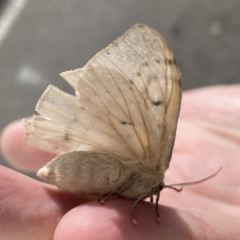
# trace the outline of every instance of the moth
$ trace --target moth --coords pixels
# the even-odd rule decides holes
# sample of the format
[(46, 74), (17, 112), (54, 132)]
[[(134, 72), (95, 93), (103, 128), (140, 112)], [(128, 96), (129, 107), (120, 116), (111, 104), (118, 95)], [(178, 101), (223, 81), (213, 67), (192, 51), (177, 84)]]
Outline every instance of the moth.
[(75, 90), (75, 96), (66, 93), (51, 85), (43, 93), (36, 106), (36, 111), (40, 114), (29, 120), (24, 120), (24, 126), (26, 130), (26, 142), (48, 151), (56, 153), (57, 157), (37, 172), (38, 176), (64, 190), (78, 194), (84, 194), (99, 197), (102, 203), (112, 196), (119, 196), (136, 200), (131, 211), (131, 218), (134, 224), (137, 224), (134, 215), (135, 208), (139, 202), (156, 194), (156, 212), (158, 221), (160, 220), (158, 206), (159, 195), (162, 189), (166, 187), (181, 191), (172, 185), (164, 185), (164, 173), (169, 166), (174, 143), (181, 100), (181, 75), (173, 54), (163, 37), (155, 30), (145, 24), (136, 24), (104, 49), (96, 54), (83, 68), (64, 72), (60, 74)]

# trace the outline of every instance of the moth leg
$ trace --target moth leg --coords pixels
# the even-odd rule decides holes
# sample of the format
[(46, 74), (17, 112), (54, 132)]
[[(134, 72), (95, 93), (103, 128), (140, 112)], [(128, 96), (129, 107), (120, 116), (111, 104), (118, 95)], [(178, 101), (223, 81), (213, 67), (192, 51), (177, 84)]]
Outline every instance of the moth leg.
[(158, 204), (160, 196), (160, 191), (161, 187), (159, 185), (157, 188), (158, 192), (157, 190), (157, 195), (155, 205), (155, 209), (157, 217), (157, 222), (160, 222), (161, 221), (159, 211), (159, 205)]
[(133, 175), (131, 175), (127, 180), (122, 183), (124, 184), (122, 184), (117, 188), (113, 191), (107, 196), (103, 198), (98, 198), (97, 201), (98, 201), (103, 204), (104, 204), (104, 202), (110, 198), (117, 192), (127, 183), (135, 176)]
[(153, 202), (153, 195), (151, 195), (150, 198), (150, 202)]
[(149, 197), (149, 192), (147, 192), (147, 193), (135, 201), (133, 206), (131, 210), (130, 216), (132, 221), (134, 225), (137, 225), (137, 222), (134, 217), (134, 213), (137, 206), (139, 202), (140, 202), (146, 198), (148, 195)]

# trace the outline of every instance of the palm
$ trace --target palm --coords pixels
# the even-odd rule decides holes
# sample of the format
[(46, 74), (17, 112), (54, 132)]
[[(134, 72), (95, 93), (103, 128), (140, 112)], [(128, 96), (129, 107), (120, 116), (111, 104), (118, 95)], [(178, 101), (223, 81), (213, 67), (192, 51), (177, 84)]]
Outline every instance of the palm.
[[(160, 214), (163, 222), (157, 224), (152, 203), (142, 203), (137, 207), (135, 216), (139, 223), (137, 227), (132, 226), (129, 214), (133, 201), (121, 199), (109, 200), (103, 207), (95, 201), (89, 202), (65, 193), (2, 167), (0, 171), (0, 209), (6, 209), (0, 213), (0, 239), (52, 239), (55, 230), (55, 239), (159, 239), (159, 235), (164, 239), (200, 239), (204, 237), (208, 239), (239, 239), (240, 215), (240, 193), (239, 188), (240, 160), (240, 99), (239, 95), (240, 89), (239, 84), (228, 87), (218, 87), (208, 88), (188, 92), (184, 94), (173, 155), (169, 170), (166, 172), (165, 183), (167, 184), (191, 181), (197, 180), (212, 174), (221, 166), (221, 172), (214, 178), (204, 183), (193, 186), (186, 186), (181, 193), (166, 189), (161, 192), (160, 203)], [(22, 169), (35, 171), (49, 160), (52, 156), (34, 148), (24, 146), (23, 139), (24, 132), (19, 122), (5, 129), (2, 138), (2, 152), (12, 164)], [(202, 231), (202, 226), (207, 231)]]

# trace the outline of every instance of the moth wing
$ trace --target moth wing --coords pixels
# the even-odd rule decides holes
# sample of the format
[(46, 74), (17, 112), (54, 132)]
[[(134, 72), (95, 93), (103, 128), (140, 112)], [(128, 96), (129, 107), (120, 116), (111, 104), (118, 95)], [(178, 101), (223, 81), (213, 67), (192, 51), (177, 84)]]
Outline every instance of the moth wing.
[(76, 89), (77, 95), (81, 96), (81, 99), (92, 103), (92, 105), (102, 110), (117, 133), (130, 149), (134, 156), (136, 164), (137, 160), (151, 168), (166, 169), (170, 160), (175, 137), (177, 122), (179, 114), (181, 99), (181, 81), (180, 72), (177, 66), (172, 52), (161, 35), (153, 29), (143, 24), (138, 24), (134, 26), (123, 35), (97, 54), (88, 62), (84, 68), (62, 73), (63, 78), (71, 84), (73, 83)]
[(72, 151), (67, 153), (66, 153), (59, 156), (54, 159), (44, 167), (38, 171), (37, 175), (42, 178), (48, 181), (62, 189), (78, 194), (94, 195), (99, 196), (103, 196), (107, 194), (111, 193), (115, 190), (117, 186), (121, 185), (130, 175), (130, 171), (126, 167), (116, 156), (107, 153), (94, 151)]
[[(26, 138), (26, 142), (29, 144), (34, 144), (45, 150), (59, 154), (75, 150), (87, 150), (96, 149), (105, 150), (112, 147), (111, 142), (116, 145), (120, 143), (115, 136), (115, 132), (111, 132), (109, 125), (100, 120), (100, 111), (96, 109), (88, 109), (88, 105), (83, 106), (79, 98), (68, 94), (51, 85), (49, 85), (42, 95), (37, 104), (36, 109), (41, 115), (39, 116), (35, 116), (29, 120), (24, 118), (24, 126), (27, 131)], [(93, 113), (95, 110), (97, 114)]]
[(35, 117), (33, 122), (28, 123), (28, 129), (33, 129), (27, 138), (34, 144), (45, 142), (50, 142), (51, 148), (56, 147), (56, 142), (63, 141), (58, 152), (93, 149), (120, 156), (123, 163), (146, 164), (149, 168), (165, 170), (168, 166), (174, 141), (181, 99), (180, 74), (173, 56), (164, 39), (154, 30), (145, 25), (138, 24), (134, 26), (114, 42), (94, 56), (83, 68), (65, 72), (60, 75), (75, 89), (76, 96), (71, 96), (52, 86), (48, 87), (39, 101), (36, 108), (43, 117)]

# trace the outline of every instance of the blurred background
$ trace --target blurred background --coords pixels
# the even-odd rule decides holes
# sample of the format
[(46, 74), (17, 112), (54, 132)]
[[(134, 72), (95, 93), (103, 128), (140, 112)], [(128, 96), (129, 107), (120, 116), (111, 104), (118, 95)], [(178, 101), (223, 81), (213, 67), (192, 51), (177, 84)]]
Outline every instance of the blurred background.
[[(59, 0), (0, 0), (0, 125), (0, 131), (10, 122), (23, 117), (32, 115), (37, 101), (46, 87), (50, 83), (68, 92), (73, 92), (70, 88), (59, 76), (60, 72), (81, 67), (97, 52), (108, 45), (112, 41), (133, 25), (137, 23), (146, 23), (160, 32), (166, 39), (174, 53), (182, 73), (182, 85), (184, 90), (217, 84), (228, 84), (240, 82), (240, 0), (234, 0), (155, 0), (76, 0), (63, 1)], [(9, 166), (1, 156), (0, 164)]]

